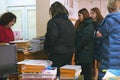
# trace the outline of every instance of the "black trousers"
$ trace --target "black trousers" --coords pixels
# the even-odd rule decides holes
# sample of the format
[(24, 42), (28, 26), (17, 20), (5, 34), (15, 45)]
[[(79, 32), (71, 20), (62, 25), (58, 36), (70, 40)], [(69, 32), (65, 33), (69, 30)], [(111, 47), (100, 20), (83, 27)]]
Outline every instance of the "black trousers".
[(81, 74), (84, 75), (84, 80), (92, 80), (92, 64), (90, 63), (79, 63), (80, 66), (81, 64), (82, 70)]
[(59, 68), (62, 66), (66, 65), (67, 64), (71, 64), (73, 53), (73, 52), (69, 53), (64, 53), (60, 54), (54, 53), (56, 54), (50, 54), (49, 56), (49, 60), (53, 61), (52, 67), (57, 67), (58, 71), (57, 69), (57, 76), (60, 76), (60, 72)]

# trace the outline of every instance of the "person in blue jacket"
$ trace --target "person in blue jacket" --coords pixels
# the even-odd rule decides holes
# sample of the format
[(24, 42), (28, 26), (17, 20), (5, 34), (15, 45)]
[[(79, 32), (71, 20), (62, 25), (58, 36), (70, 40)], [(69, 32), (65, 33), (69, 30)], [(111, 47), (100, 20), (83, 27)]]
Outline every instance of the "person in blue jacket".
[(101, 53), (100, 57), (101, 55), (100, 63), (101, 63), (99, 71), (98, 80), (102, 80), (102, 78), (103, 78), (105, 74), (104, 70), (111, 69), (115, 69), (120, 70), (120, 0), (108, 0), (108, 3), (107, 8), (109, 12), (109, 13), (105, 18), (101, 24), (100, 27), (97, 32), (96, 35), (102, 39)]

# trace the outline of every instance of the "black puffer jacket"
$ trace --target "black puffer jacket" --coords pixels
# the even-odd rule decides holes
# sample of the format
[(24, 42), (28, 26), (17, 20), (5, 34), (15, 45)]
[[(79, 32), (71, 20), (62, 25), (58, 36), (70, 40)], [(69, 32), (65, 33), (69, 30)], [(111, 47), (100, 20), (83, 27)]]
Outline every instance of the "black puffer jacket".
[(93, 62), (93, 57), (94, 43), (93, 35), (94, 33), (94, 27), (92, 23), (92, 20), (89, 18), (87, 19), (82, 23), (81, 24), (79, 28), (77, 28), (76, 33), (76, 39), (75, 44), (76, 46), (75, 59), (76, 64), (83, 63), (89, 63)]
[(47, 31), (45, 37), (46, 37), (44, 47), (44, 49), (46, 52), (51, 54), (52, 52), (52, 54), (56, 53), (60, 54), (65, 53), (69, 53), (70, 51), (70, 53), (74, 51), (74, 46), (75, 48), (74, 44), (75, 40), (75, 29), (72, 23), (68, 18), (66, 15), (59, 15), (57, 16), (56, 16), (53, 18), (49, 20), (47, 27)]

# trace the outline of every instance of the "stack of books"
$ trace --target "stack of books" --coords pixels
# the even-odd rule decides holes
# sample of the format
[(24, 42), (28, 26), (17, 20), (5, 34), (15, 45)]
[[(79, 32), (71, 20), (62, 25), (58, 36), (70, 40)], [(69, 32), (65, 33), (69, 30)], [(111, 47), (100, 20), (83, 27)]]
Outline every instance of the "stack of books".
[(17, 48), (20, 49), (29, 48), (30, 46), (30, 41), (28, 40), (14, 40), (16, 41), (11, 41), (10, 44), (16, 44)]
[(51, 67), (52, 63), (52, 61), (48, 60), (25, 60), (21, 61), (17, 63), (19, 66), (19, 71), (21, 74), (21, 79), (19, 80), (55, 80), (56, 79), (57, 69), (56, 67)]
[(77, 65), (65, 65), (61, 67), (60, 68), (60, 80), (74, 80), (78, 79), (79, 75), (80, 77), (81, 70), (82, 72), (81, 66)]
[(56, 75), (57, 71), (57, 68), (53, 67), (55, 68), (53, 68), (49, 70), (44, 70), (43, 72), (39, 73), (24, 73), (20, 76), (22, 76), (22, 79), (20, 80), (56, 80), (57, 79)]
[(21, 61), (17, 63), (20, 67), (19, 72), (22, 73), (28, 73), (41, 72), (46, 69), (50, 67), (52, 65), (52, 61), (48, 60), (24, 60), (22, 61)]

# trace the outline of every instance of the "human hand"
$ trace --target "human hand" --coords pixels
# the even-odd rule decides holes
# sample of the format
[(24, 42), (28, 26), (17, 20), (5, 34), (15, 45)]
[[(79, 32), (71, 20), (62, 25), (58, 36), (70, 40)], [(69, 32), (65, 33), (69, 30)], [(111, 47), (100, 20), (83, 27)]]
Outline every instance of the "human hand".
[(98, 31), (97, 30), (96, 36), (98, 37), (102, 37), (102, 34)]

